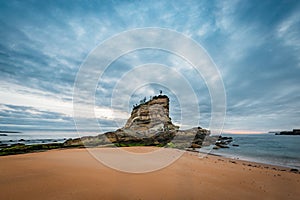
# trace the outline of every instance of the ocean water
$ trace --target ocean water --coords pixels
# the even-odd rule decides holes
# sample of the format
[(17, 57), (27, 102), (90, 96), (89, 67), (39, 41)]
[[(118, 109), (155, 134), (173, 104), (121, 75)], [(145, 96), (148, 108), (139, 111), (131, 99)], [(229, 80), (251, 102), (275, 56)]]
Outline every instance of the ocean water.
[(78, 132), (75, 130), (23, 130), (19, 133), (2, 133), (0, 134), (5, 134), (8, 136), (0, 136), (0, 144), (8, 144), (8, 145), (17, 143), (30, 144), (54, 143), (58, 143), (63, 142), (68, 139), (72, 138), (72, 139), (84, 136), (88, 136), (97, 135), (100, 133), (96, 131), (84, 131)]
[[(222, 136), (228, 136), (233, 138), (233, 142), (228, 146), (231, 148), (224, 148), (216, 150), (211, 150), (210, 153), (226, 157), (262, 163), (294, 168), (300, 169), (300, 136), (279, 135), (269, 134), (222, 134)], [(208, 148), (202, 148), (199, 152), (208, 152)], [(238, 147), (232, 146), (233, 143), (239, 145)]]

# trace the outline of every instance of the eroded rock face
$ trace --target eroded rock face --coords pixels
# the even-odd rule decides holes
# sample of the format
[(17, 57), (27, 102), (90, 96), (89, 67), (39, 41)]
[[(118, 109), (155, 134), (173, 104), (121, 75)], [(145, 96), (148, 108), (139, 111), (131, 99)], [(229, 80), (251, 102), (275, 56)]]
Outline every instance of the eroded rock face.
[(137, 106), (133, 109), (130, 117), (124, 127), (124, 129), (130, 130), (142, 134), (147, 135), (151, 135), (156, 134), (154, 133), (158, 131), (173, 130), (177, 130), (180, 128), (172, 124), (171, 119), (169, 116), (169, 98), (165, 95), (161, 95), (154, 97), (149, 101)]
[[(180, 148), (199, 148), (203, 144), (204, 140), (210, 133), (208, 130), (197, 127), (186, 130), (179, 130), (179, 127), (173, 124), (169, 115), (169, 98), (165, 95), (160, 95), (154, 97), (149, 101), (134, 107), (129, 118), (124, 127), (112, 132), (108, 132), (97, 136), (89, 136), (66, 141), (65, 146), (83, 145), (91, 147), (97, 146), (114, 144), (117, 146), (164, 146), (170, 143), (175, 147)], [(211, 143), (211, 141), (205, 140), (205, 142)]]

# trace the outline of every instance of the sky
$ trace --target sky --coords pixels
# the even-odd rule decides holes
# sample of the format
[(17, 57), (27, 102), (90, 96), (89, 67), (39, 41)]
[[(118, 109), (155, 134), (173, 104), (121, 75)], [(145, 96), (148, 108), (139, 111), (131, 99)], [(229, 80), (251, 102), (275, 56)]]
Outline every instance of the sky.
[[(185, 35), (201, 45), (215, 64), (223, 81), (226, 95), (226, 117), (224, 121), (224, 132), (239, 133), (255, 133), (300, 128), (300, 1), (294, 0), (279, 1), (275, 0), (258, 1), (254, 0), (206, 1), (169, 1), (165, 0), (153, 1), (82, 1), (77, 0), (71, 1), (8, 1), (0, 0), (0, 130), (52, 129), (75, 129), (73, 102), (74, 83), (80, 67), (93, 51), (106, 40), (122, 32), (139, 28), (154, 27), (172, 30)], [(123, 126), (130, 114), (133, 104), (138, 103), (141, 98), (157, 95), (160, 89), (170, 97), (170, 116), (175, 123), (185, 128), (194, 126), (209, 127), (212, 105), (211, 97), (204, 79), (194, 69), (191, 65), (172, 53), (156, 49), (144, 49), (123, 55), (109, 66), (101, 78), (95, 91), (95, 115), (100, 126), (105, 130), (111, 130)], [(182, 88), (174, 92), (171, 88), (176, 86), (176, 79), (178, 74), (190, 83), (193, 92), (188, 93)], [(144, 72), (139, 72), (136, 67), (148, 63), (159, 63), (171, 71), (164, 73), (144, 67)], [(152, 84), (138, 85), (132, 92), (127, 89), (136, 84), (135, 79), (152, 78), (166, 80), (165, 84), (159, 84), (154, 80)], [(196, 109), (184, 104), (195, 96), (198, 100)], [(96, 127), (89, 126), (90, 116), (82, 116), (81, 120), (86, 124), (86, 129), (92, 129)], [(185, 103), (180, 102), (177, 93), (183, 92), (186, 98)], [(131, 70), (137, 70), (140, 76), (130, 77)], [(188, 119), (182, 122), (182, 110), (188, 114)], [(184, 44), (177, 44), (175, 38), (174, 45), (182, 46)], [(82, 101), (82, 110), (87, 102)], [(116, 93), (117, 97), (112, 96)]]

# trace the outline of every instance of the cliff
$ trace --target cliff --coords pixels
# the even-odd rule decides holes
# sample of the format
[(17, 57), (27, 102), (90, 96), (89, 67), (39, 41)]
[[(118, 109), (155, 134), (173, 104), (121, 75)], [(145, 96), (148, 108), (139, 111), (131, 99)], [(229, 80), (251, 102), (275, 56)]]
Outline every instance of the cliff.
[(180, 128), (172, 124), (171, 118), (169, 116), (169, 98), (165, 95), (160, 95), (152, 98), (152, 99), (133, 108), (131, 115), (124, 127), (124, 129), (132, 130), (137, 133), (147, 133), (147, 135), (154, 134), (158, 131), (171, 130), (177, 130)]
[(169, 115), (169, 98), (165, 95), (160, 95), (154, 97), (147, 102), (143, 101), (140, 105), (134, 106), (130, 117), (124, 126), (116, 131), (104, 133), (97, 136), (91, 136), (68, 140), (65, 142), (65, 146), (83, 146), (91, 147), (114, 144), (116, 146), (162, 146), (169, 145), (180, 148), (200, 148), (204, 140), (210, 133), (208, 130), (197, 127), (186, 130), (179, 130), (179, 127), (173, 124)]
[(291, 131), (282, 131), (278, 133), (275, 133), (275, 135), (300, 135), (300, 129), (294, 129)]

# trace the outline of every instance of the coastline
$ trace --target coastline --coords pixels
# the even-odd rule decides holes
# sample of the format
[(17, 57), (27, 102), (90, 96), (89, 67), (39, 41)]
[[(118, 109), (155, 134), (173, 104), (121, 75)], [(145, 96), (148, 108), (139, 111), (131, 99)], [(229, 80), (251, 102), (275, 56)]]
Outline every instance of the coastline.
[(208, 155), (221, 157), (227, 159), (239, 161), (247, 163), (252, 163), (258, 165), (262, 165), (271, 166), (277, 168), (281, 168), (291, 170), (291, 169), (295, 170), (299, 170), (300, 172), (300, 168), (296, 166), (290, 166), (277, 164), (270, 162), (261, 162), (257, 160), (248, 158), (232, 157), (228, 155), (223, 155), (215, 153), (207, 153)]
[[(201, 159), (196, 152), (186, 152), (177, 160), (172, 164), (160, 170), (148, 173), (140, 174), (134, 174), (117, 171), (107, 167), (95, 159), (87, 150), (83, 149), (56, 149), (43, 152), (5, 156), (0, 157), (0, 181), (1, 187), (0, 198), (3, 199), (40, 199), (41, 196), (44, 199), (117, 199), (130, 197), (130, 199), (200, 199), (198, 197), (212, 199), (251, 199), (255, 198), (276, 199), (296, 199), (300, 196), (300, 191), (296, 189), (300, 187), (300, 176), (299, 172), (291, 172), (290, 169), (286, 168), (210, 155), (204, 155)], [(140, 153), (155, 150), (157, 147), (125, 147), (124, 150)], [(115, 148), (106, 148), (106, 150), (112, 150)]]
[[(247, 134), (243, 135), (239, 134), (224, 134), (222, 136), (233, 138), (232, 144), (227, 145), (231, 148), (209, 149), (201, 148), (200, 152), (208, 152), (225, 157), (232, 158), (254, 162), (270, 164), (272, 165), (300, 169), (300, 157), (297, 153), (300, 149), (299, 147), (300, 137), (290, 136), (286, 135), (280, 136), (276, 136), (273, 134)], [(78, 138), (77, 132), (67, 131), (68, 132), (60, 131), (55, 132), (49, 131), (40, 132), (38, 131), (28, 132), (24, 131), (24, 133), (1, 137), (0, 146), (0, 155), (11, 154), (26, 153), (32, 151), (42, 151), (54, 148), (59, 148), (66, 140), (72, 136), (77, 136)], [(89, 132), (85, 135), (95, 135), (96, 133)], [(15, 146), (16, 145), (20, 145), (9, 150), (8, 148)], [(32, 145), (32, 148), (27, 148), (30, 146), (23, 146), (25, 145)], [(61, 148), (69, 148), (68, 146), (64, 146)]]
[(192, 152), (198, 154), (198, 153), (210, 156), (216, 157), (223, 158), (227, 160), (235, 161), (246, 164), (251, 164), (250, 165), (255, 167), (258, 166), (265, 166), (269, 168), (282, 170), (285, 171), (296, 171), (298, 170), (300, 174), (300, 169), (296, 167), (289, 166), (279, 165), (273, 163), (269, 163), (265, 162), (265, 163), (254, 160), (248, 159), (246, 158), (232, 157), (228, 155), (224, 155), (215, 153), (210, 153), (200, 152), (196, 150), (187, 150), (188, 152)]
[[(87, 149), (90, 147), (87, 147), (79, 145), (69, 146), (65, 146), (64, 143), (54, 143), (36, 144), (26, 145), (18, 143), (17, 144), (10, 146), (6, 147), (5, 145), (4, 149), (0, 152), (0, 157), (7, 156), (32, 153), (49, 151), (52, 150), (59, 150), (72, 149), (81, 148), (85, 149), (86, 147)], [(296, 171), (296, 170), (300, 171), (300, 168), (296, 166), (282, 165), (270, 162), (260, 162), (259, 160), (255, 159), (239, 157), (230, 155), (222, 154), (218, 154), (218, 152), (215, 153), (202, 151), (199, 149), (194, 150), (190, 148), (185, 150), (174, 148), (174, 149), (182, 151), (198, 153), (197, 154), (209, 155), (223, 158), (233, 160), (254, 163), (257, 165), (267, 165), (279, 168), (291, 169)], [(95, 148), (119, 148), (121, 147), (116, 147), (112, 144), (113, 145), (104, 145), (97, 147), (92, 147)], [(154, 146), (146, 146), (143, 147), (149, 148), (157, 148)], [(135, 146), (136, 147), (142, 147), (144, 146)]]

